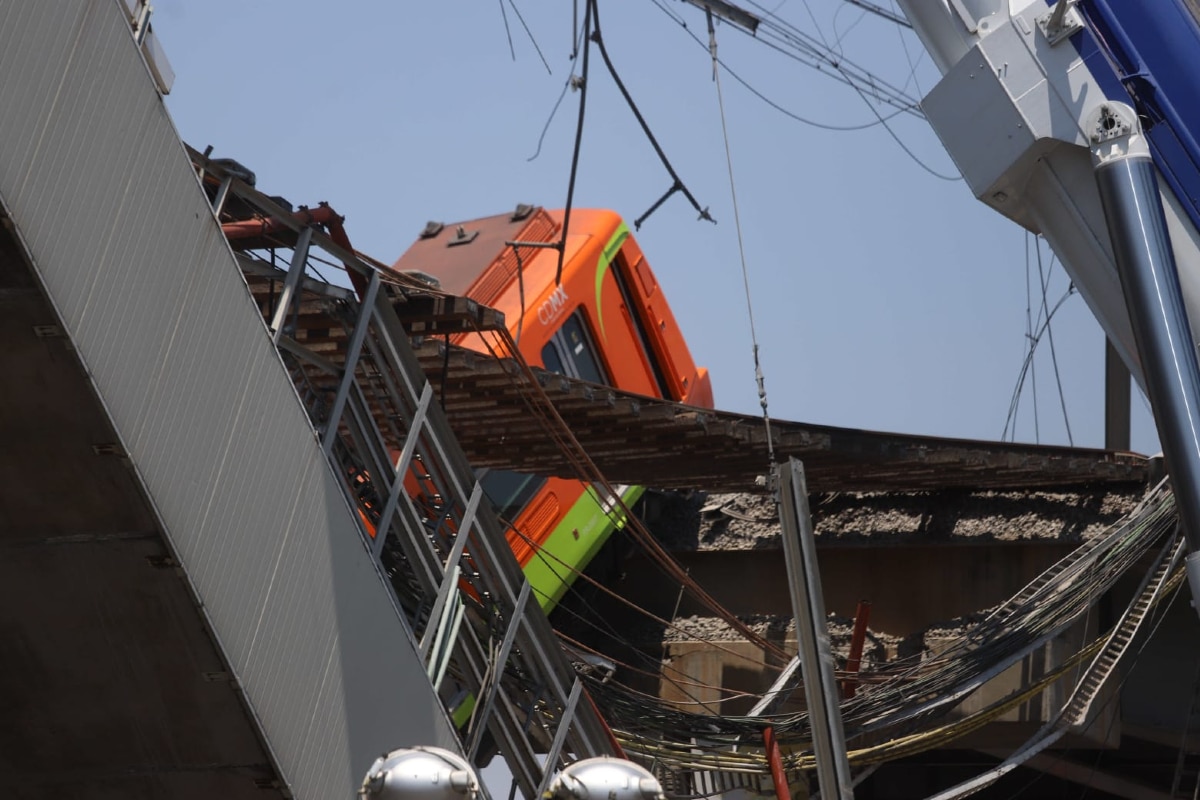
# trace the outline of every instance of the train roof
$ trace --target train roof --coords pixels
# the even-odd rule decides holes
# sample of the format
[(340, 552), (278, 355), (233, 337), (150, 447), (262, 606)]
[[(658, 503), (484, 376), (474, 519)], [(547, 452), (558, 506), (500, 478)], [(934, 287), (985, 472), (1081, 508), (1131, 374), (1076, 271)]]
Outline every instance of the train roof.
[[(435, 277), (444, 291), (457, 295), (467, 296), (480, 275), (495, 262), (512, 251), (506, 244), (511, 241), (550, 243), (557, 241), (561, 234), (563, 210), (548, 210), (538, 206), (519, 205), (511, 212), (455, 223), (429, 222), (418, 238), (393, 265), (394, 269), (407, 272), (416, 271)], [(572, 209), (572, 231), (576, 232), (606, 223), (614, 229), (620, 218), (615, 212), (595, 209)]]

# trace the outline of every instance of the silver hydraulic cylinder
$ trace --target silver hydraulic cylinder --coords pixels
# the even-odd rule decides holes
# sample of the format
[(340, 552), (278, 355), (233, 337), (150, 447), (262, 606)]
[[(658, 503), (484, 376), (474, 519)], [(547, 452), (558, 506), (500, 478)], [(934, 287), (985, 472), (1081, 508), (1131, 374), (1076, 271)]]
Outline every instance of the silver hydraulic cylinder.
[(1154, 163), (1135, 112), (1126, 104), (1105, 102), (1087, 120), (1096, 180), (1153, 412), (1188, 547), (1187, 571), (1194, 607), (1200, 610), (1200, 486), (1200, 368), (1181, 290), (1176, 264), (1168, 234)]

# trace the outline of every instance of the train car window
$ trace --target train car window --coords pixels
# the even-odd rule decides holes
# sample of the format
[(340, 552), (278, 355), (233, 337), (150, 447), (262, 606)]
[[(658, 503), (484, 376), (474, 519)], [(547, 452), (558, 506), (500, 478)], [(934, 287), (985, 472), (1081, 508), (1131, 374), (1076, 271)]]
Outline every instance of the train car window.
[(553, 340), (545, 345), (542, 351), (542, 362), (545, 369), (551, 372), (566, 375), (567, 371), (558, 353), (558, 350)]
[(547, 370), (595, 383), (603, 384), (607, 382), (583, 319), (581, 310), (576, 310), (562, 325), (542, 351), (543, 365)]
[(529, 475), (507, 470), (489, 469), (479, 476), (479, 482), (485, 494), (491, 502), (496, 513), (509, 522), (513, 522), (528, 503), (540, 490), (548, 480), (544, 477)]

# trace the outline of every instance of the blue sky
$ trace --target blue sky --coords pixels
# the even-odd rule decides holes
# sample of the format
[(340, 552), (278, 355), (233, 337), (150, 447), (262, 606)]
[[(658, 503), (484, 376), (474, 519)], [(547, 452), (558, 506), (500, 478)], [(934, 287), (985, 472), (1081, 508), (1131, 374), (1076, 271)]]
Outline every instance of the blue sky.
[[(522, 202), (558, 207), (565, 201), (579, 96), (568, 92), (533, 161), (543, 127), (571, 71), (572, 4), (560, 1), (514, 0), (553, 73), (549, 73), (508, 0), (504, 0), (516, 58), (511, 53), (499, 2), (358, 2), (158, 0), (153, 22), (178, 77), (167, 103), (181, 134), (191, 145), (237, 159), (257, 172), (260, 188), (301, 205), (327, 200), (344, 216), (354, 246), (389, 263), (401, 255), (428, 220), (457, 221), (507, 210)], [(722, 83), (758, 342), (772, 416), (814, 423), (945, 436), (999, 439), (1026, 348), (1027, 262), (1033, 266), (1032, 314), (1041, 302), (1034, 252), (1023, 231), (977, 202), (963, 182), (935, 178), (879, 126), (834, 132), (790, 120), (725, 74)], [(676, 194), (645, 223), (637, 238), (665, 289), (697, 361), (710, 368), (719, 408), (758, 414), (749, 323), (711, 58), (679, 23), (706, 41), (703, 12), (677, 0), (600, 0), (602, 31), (615, 66), (680, 177), (720, 224), (701, 223), (685, 198)], [(629, 221), (639, 217), (672, 183), (593, 49), (576, 205), (615, 208)], [(914, 34), (839, 0), (783, 0), (778, 16), (916, 97), (938, 79)], [(868, 97), (726, 25), (717, 26), (719, 56), (749, 84), (791, 112), (827, 125), (860, 125), (876, 120)], [(1103, 334), (1077, 294), (1055, 314), (1053, 330), (1065, 404), (1076, 445), (1103, 445)], [(1035, 357), (1036, 396), (1028, 378), (1016, 422), (1017, 440), (1066, 444), (1067, 437), (1047, 339)], [(896, 135), (929, 169), (954, 176), (956, 170), (925, 121), (901, 114), (890, 122)], [(1134, 395), (1133, 449), (1154, 453), (1158, 448), (1146, 404)], [(1050, 305), (1068, 289), (1068, 279), (1056, 264), (1047, 281)]]

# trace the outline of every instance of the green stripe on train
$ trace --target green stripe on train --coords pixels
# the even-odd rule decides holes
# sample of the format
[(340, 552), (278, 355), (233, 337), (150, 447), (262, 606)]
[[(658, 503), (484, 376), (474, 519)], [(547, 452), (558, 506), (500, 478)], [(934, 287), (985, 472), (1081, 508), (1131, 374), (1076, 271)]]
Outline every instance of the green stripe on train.
[[(526, 565), (524, 571), (534, 596), (547, 614), (559, 603), (577, 575), (563, 564), (569, 565), (576, 570), (583, 571), (615, 529), (625, 527), (625, 515), (618, 505), (610, 515), (605, 513), (599, 496), (594, 487), (589, 487), (587, 491), (567, 513)], [(625, 505), (630, 508), (644, 493), (646, 487), (628, 486), (619, 492)]]
[[(562, 598), (576, 576), (562, 564), (569, 564), (577, 570), (582, 571), (616, 529), (625, 527), (626, 515), (618, 506), (609, 517), (605, 512), (595, 487), (589, 487), (587, 493), (579, 499), (523, 569), (532, 591), (545, 613), (549, 614)], [(454, 725), (462, 731), (476, 706), (476, 697), (471, 693), (450, 713)], [(627, 486), (620, 493), (626, 507), (632, 507), (646, 490), (643, 486)]]

